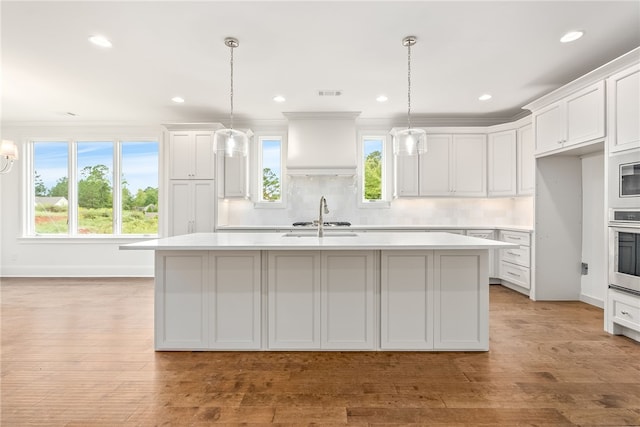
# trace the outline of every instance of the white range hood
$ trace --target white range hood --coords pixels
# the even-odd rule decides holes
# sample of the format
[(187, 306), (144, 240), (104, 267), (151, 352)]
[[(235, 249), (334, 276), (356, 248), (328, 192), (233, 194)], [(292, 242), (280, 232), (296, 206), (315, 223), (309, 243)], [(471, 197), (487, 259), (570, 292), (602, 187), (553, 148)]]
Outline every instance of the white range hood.
[(288, 175), (326, 175), (355, 175), (357, 166), (356, 145), (357, 136), (355, 121), (361, 112), (289, 112), (284, 114), (287, 118), (289, 123), (288, 132), (287, 171)]

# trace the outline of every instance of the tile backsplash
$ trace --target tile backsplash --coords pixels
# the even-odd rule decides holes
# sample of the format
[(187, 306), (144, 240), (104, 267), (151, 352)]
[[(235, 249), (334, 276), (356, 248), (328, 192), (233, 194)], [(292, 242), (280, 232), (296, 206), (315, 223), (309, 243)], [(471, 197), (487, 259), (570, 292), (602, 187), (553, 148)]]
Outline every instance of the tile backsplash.
[(533, 226), (533, 197), (491, 198), (405, 198), (393, 200), (389, 208), (363, 208), (358, 205), (357, 179), (353, 177), (302, 176), (289, 178), (287, 188), (287, 208), (256, 208), (251, 200), (222, 200), (218, 206), (218, 225), (237, 226), (249, 225), (254, 226), (289, 225), (297, 221), (310, 221), (318, 218), (319, 198), (324, 195), (327, 200), (330, 213), (324, 216), (327, 221), (348, 221), (355, 225), (443, 225), (462, 226), (504, 225)]

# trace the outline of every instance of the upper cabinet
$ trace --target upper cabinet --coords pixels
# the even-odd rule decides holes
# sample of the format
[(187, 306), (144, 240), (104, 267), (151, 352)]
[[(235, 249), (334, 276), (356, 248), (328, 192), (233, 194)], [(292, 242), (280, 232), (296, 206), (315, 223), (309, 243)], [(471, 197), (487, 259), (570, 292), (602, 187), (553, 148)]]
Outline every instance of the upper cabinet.
[(485, 197), (487, 193), (486, 186), (486, 136), (477, 134), (427, 135), (427, 152), (418, 156), (396, 156), (396, 195), (400, 197), (407, 196), (439, 196), (462, 197)]
[(517, 195), (530, 195), (534, 193), (535, 185), (535, 167), (534, 144), (533, 129), (531, 123), (517, 129)]
[(614, 75), (607, 79), (608, 117), (608, 135), (609, 151), (613, 152), (640, 147), (640, 65), (635, 65), (624, 70)]
[(214, 154), (213, 131), (173, 131), (169, 133), (169, 179), (214, 179), (215, 175)]
[(516, 161), (517, 143), (517, 133), (515, 129), (501, 132), (488, 134), (488, 196), (515, 196), (517, 189)]
[(537, 156), (562, 150), (572, 146), (603, 138), (605, 134), (605, 96), (604, 81), (599, 81), (533, 113), (533, 119), (535, 134), (535, 150)]
[(240, 156), (226, 157), (223, 151), (219, 151), (218, 156), (218, 198), (249, 198), (249, 170), (248, 166), (249, 160), (249, 156)]

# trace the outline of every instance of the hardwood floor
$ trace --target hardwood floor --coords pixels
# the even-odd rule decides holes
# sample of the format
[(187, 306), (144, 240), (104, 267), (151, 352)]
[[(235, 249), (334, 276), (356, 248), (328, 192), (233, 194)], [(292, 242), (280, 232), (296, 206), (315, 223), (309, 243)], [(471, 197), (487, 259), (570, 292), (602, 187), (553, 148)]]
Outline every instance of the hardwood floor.
[(640, 425), (640, 344), (623, 337), (611, 336), (603, 332), (603, 314), (601, 310), (579, 302), (536, 302), (500, 286), (491, 286), (491, 350), (486, 353), (344, 352), (267, 352), (245, 353), (223, 352), (153, 352), (153, 281), (149, 279), (2, 279), (1, 425), (6, 426), (40, 425), (97, 426), (208, 425), (216, 423), (354, 425), (450, 425), (499, 426)]

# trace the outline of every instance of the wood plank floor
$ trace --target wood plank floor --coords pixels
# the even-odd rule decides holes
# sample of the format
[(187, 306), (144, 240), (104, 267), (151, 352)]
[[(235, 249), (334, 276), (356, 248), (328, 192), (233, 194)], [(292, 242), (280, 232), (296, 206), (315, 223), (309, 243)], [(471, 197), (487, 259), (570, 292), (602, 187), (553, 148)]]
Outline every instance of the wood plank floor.
[(6, 426), (42, 425), (53, 426), (126, 426), (240, 424), (325, 425), (535, 426), (640, 425), (640, 344), (623, 337), (610, 336), (603, 331), (603, 310), (578, 302), (536, 302), (500, 286), (491, 286), (491, 352), (469, 353), (366, 352), (362, 353), (272, 352), (241, 353), (227, 352), (153, 352), (153, 282), (149, 279), (2, 279), (1, 347), (1, 425)]

